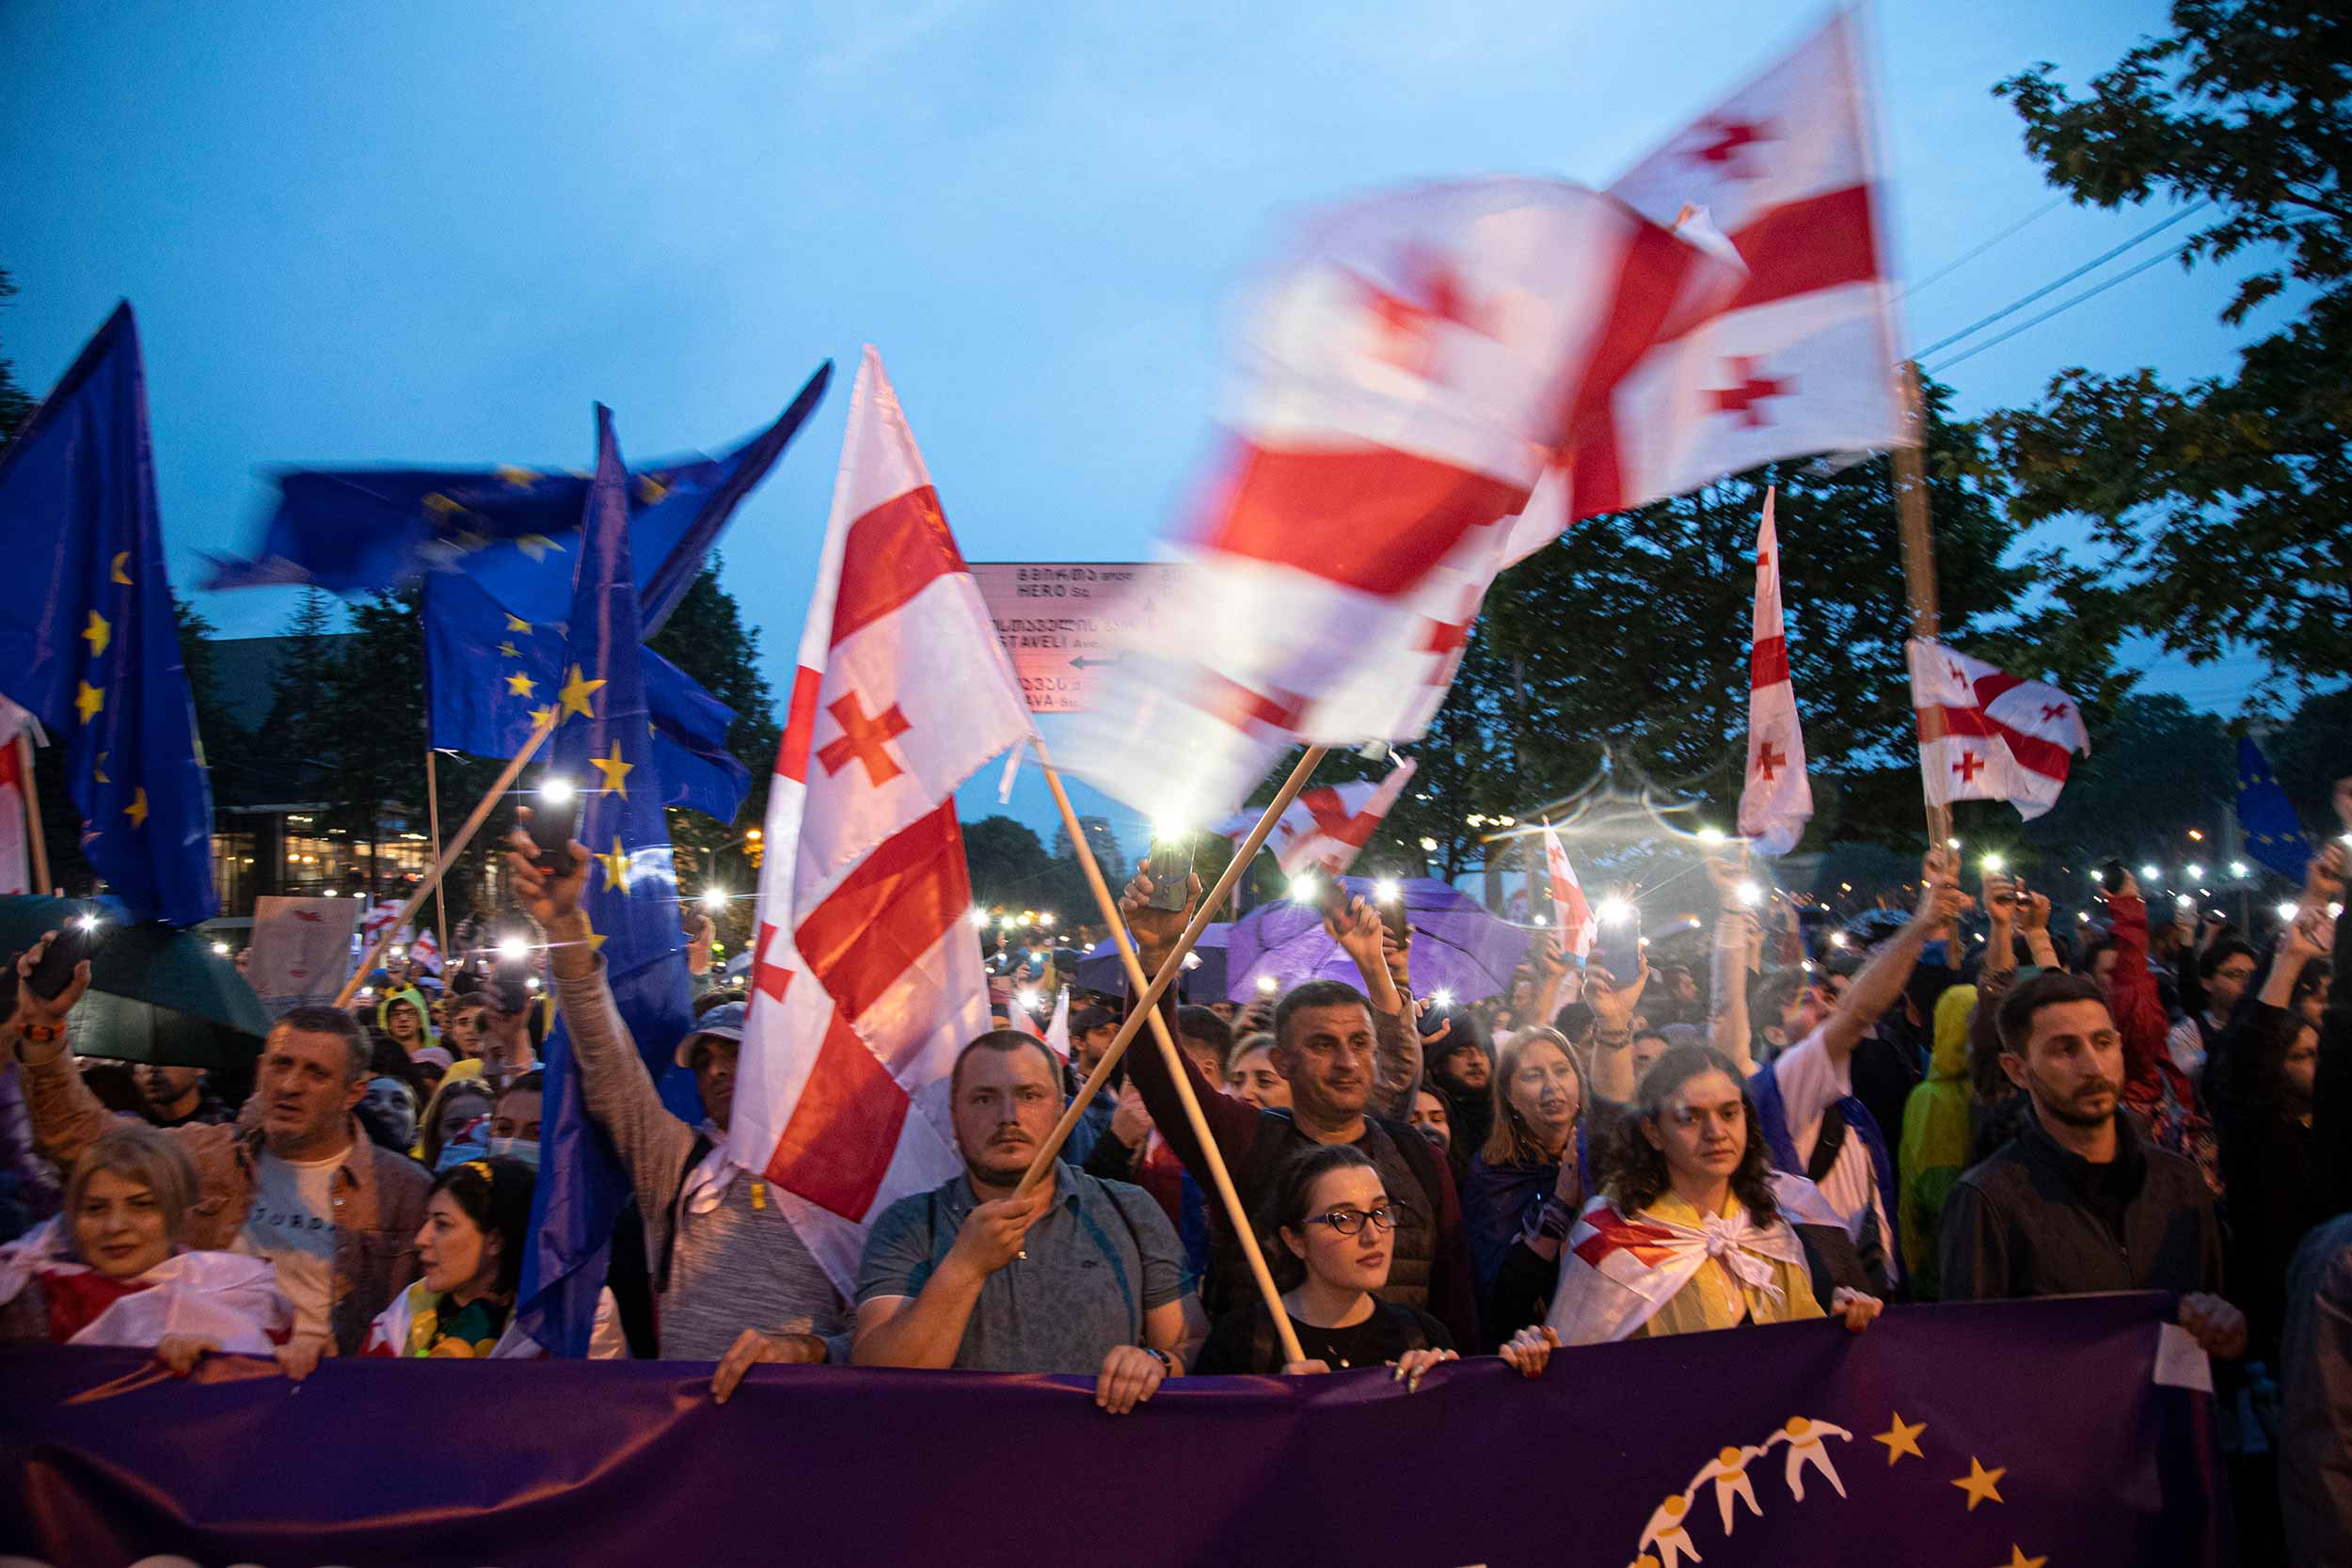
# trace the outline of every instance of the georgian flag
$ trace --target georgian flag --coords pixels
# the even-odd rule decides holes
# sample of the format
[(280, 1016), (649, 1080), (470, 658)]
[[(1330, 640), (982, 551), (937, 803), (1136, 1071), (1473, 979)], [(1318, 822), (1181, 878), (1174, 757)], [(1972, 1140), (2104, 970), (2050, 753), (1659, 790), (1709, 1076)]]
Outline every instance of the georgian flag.
[(1932, 806), (1963, 800), (2006, 800), (2027, 820), (2046, 813), (2058, 800), (2074, 753), (2090, 754), (2089, 735), (2074, 700), (2057, 688), (2022, 679), (1935, 642), (1913, 638), (1907, 647), (1926, 798)]
[(27, 793), (15, 739), (32, 721), (24, 709), (0, 695), (0, 894), (24, 894), (32, 890), (27, 823)]
[(1738, 816), (1739, 831), (1761, 854), (1785, 855), (1794, 847), (1814, 811), (1804, 744), (1790, 677), (1780, 584), (1780, 556), (1774, 518), (1775, 489), (1768, 488), (1759, 529), (1752, 623), (1751, 693), (1746, 773)]
[[(1304, 790), (1285, 811), (1266, 841), (1284, 875), (1295, 876), (1306, 869), (1318, 868), (1335, 876), (1345, 871), (1355, 861), (1417, 771), (1417, 760), (1405, 759), (1381, 782), (1356, 781)], [(1254, 828), (1260, 814), (1249, 810), (1222, 819), (1211, 831), (1238, 844)]]
[(1542, 826), (1542, 838), (1551, 900), (1565, 950), (1581, 961), (1588, 957), (1596, 936), (1597, 921), (1582, 891), (1580, 880), (1553, 827), (1546, 820)]
[(1261, 290), (1246, 333), (1230, 443), (1204, 509), (1171, 543), (1182, 572), (1152, 619), (1134, 628), (1096, 705), (1076, 720), (1061, 758), (1067, 768), (1157, 820), (1215, 818), (1234, 808), (1280, 753), (1297, 739), (1335, 746), (1417, 738), (1445, 697), (1488, 583), (1503, 562), (1505, 523), (1521, 511), (1551, 449), (1575, 446), (1604, 420), (1615, 384), (1650, 346), (1690, 330), (1740, 287), (1740, 267), (1589, 188), (1541, 180), (1486, 178), (1388, 193), (1319, 214)]
[(842, 459), (768, 807), (750, 1004), (727, 1153), (743, 1168), (767, 1179), (804, 1242), (845, 1294), (851, 1290), (867, 1223), (893, 1200), (937, 1185), (960, 1169), (946, 1083), (957, 1052), (991, 1025), (981, 952), (966, 923), (972, 896), (952, 792), (982, 764), (1029, 736), (1029, 714), (877, 353), (867, 347), (855, 383)]

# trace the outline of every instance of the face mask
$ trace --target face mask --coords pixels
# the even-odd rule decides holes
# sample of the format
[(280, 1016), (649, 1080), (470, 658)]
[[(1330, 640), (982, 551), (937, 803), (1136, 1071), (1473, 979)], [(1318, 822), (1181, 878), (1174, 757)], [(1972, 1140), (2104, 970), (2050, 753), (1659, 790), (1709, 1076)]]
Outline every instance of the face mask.
[(494, 1137), (488, 1140), (488, 1153), (493, 1156), (501, 1156), (516, 1159), (535, 1172), (538, 1167), (540, 1149), (536, 1140)]

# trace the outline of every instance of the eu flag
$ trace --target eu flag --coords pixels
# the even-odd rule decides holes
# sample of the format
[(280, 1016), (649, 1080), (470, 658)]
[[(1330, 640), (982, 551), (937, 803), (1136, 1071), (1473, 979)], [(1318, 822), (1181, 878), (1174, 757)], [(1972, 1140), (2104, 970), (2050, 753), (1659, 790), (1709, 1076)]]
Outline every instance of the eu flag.
[[(531, 622), (503, 609), (468, 574), (432, 576), (424, 584), (421, 607), (430, 744), (493, 757), (511, 756), (526, 743), (536, 721), (552, 709), (565, 673), (566, 628), (562, 622)], [(644, 649), (642, 659), (661, 804), (695, 808), (723, 821), (732, 819), (749, 790), (750, 772), (726, 747), (734, 712), (662, 657)]]
[(0, 689), (63, 740), (69, 793), (84, 822), (82, 851), (135, 918), (191, 927), (218, 912), (211, 862), (212, 805), (165, 567), (137, 333), (128, 302), (119, 306), (0, 458)]
[[(276, 477), (279, 499), (255, 560), (217, 561), (208, 589), (298, 583), (351, 596), (395, 589), (426, 574), (463, 570), (518, 619), (560, 624), (568, 605), (591, 481), (579, 473), (510, 466), (485, 470), (416, 469), (281, 470)], [(771, 426), (722, 456), (681, 456), (624, 476), (637, 589), (647, 634), (658, 631), (691, 585), (716, 537), (743, 498), (764, 478), (821, 400), (833, 368), (827, 360)]]
[[(584, 802), (579, 837), (593, 852), (584, 905), (620, 1013), (653, 1078), (659, 1083), (692, 1020), (675, 878), (659, 790), (644, 786), (655, 774), (623, 467), (607, 409), (597, 405), (597, 472), (590, 488), (560, 685), (548, 697), (556, 711), (549, 768), (580, 784)], [(584, 1108), (566, 1027), (560, 1022), (546, 1043), (541, 1165), (517, 1307), (529, 1333), (555, 1354), (584, 1354), (614, 1225), (630, 1196), (626, 1175)]]
[(2276, 873), (2298, 882), (2303, 879), (2312, 852), (2310, 842), (2292, 805), (2252, 736), (2241, 736), (2238, 743), (2236, 810), (2248, 854)]

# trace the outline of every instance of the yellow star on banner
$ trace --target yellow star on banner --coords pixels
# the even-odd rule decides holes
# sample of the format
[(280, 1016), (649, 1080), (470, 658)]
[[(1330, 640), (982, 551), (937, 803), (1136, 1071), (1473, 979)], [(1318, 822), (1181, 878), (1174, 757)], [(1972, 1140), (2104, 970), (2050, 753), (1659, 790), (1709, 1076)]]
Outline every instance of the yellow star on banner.
[(543, 561), (548, 552), (563, 553), (564, 546), (544, 534), (532, 533), (518, 536), (516, 541), (518, 549), (533, 562)]
[(1972, 1455), (1970, 1476), (1954, 1480), (1951, 1483), (1968, 1494), (1967, 1511), (1972, 1512), (1979, 1503), (1988, 1498), (1996, 1502), (2004, 1501), (1997, 1490), (1997, 1483), (2007, 1471), (2003, 1466), (1988, 1470)]
[[(592, 954), (599, 952), (607, 938), (595, 930), (592, 924), (588, 924), (588, 933), (587, 942)], [(582, 915), (583, 923), (587, 924), (587, 918), (583, 910)]]
[(87, 724), (103, 709), (104, 699), (104, 687), (94, 688), (85, 681), (79, 682), (75, 704), (82, 724)]
[(664, 499), (668, 492), (668, 487), (651, 474), (639, 475), (637, 489), (641, 502), (647, 505), (656, 504)]
[(426, 494), (422, 503), (428, 510), (445, 516), (461, 513), (465, 510), (461, 503), (439, 492)]
[(97, 755), (93, 765), (93, 778), (96, 783), (108, 784), (112, 782), (103, 769), (109, 752), (101, 751)]
[(80, 635), (90, 644), (90, 657), (96, 658), (103, 654), (111, 640), (111, 625), (93, 609), (88, 613), (88, 624)]
[(532, 709), (531, 718), (534, 727), (543, 726), (551, 727), (556, 721), (556, 709), (551, 704)]
[(511, 641), (502, 641), (498, 645), (497, 652), (502, 656), (519, 657), (519, 652)]
[(590, 757), (589, 762), (602, 775), (606, 788), (627, 799), (626, 778), (635, 766), (623, 760), (620, 745), (617, 738), (612, 741), (610, 757)]
[(505, 617), (506, 630), (529, 634), (533, 629), (531, 624), (508, 612)]
[(123, 551), (115, 554), (112, 559), (110, 569), (110, 582), (119, 585), (129, 586), (133, 584), (133, 580), (124, 569), (131, 552)]
[(2043, 1568), (2048, 1560), (2046, 1556), (2027, 1558), (2019, 1546), (2012, 1543), (2012, 1557), (2010, 1564), (2000, 1565), (2000, 1568)]
[(613, 838), (612, 850), (609, 854), (599, 853), (594, 856), (605, 871), (607, 891), (616, 890), (624, 894), (628, 893), (629, 876), (629, 857), (617, 834)]
[(1904, 1455), (1925, 1458), (1915, 1440), (1925, 1429), (1926, 1423), (1903, 1423), (1898, 1412), (1892, 1412), (1892, 1425), (1886, 1433), (1875, 1435), (1873, 1439), (1887, 1446), (1890, 1468)]
[(133, 800), (124, 810), (124, 815), (131, 816), (135, 827), (143, 827), (149, 814), (149, 809), (146, 793), (143, 786), (135, 789)]
[(529, 698), (534, 695), (535, 683), (525, 673), (517, 672), (505, 676), (506, 684), (511, 693), (525, 698)]
[(558, 693), (563, 715), (568, 716), (574, 713), (593, 720), (595, 716), (589, 698), (608, 682), (602, 679), (586, 680), (580, 666), (576, 663), (571, 666), (569, 678)]
[(500, 466), (496, 470), (497, 475), (510, 486), (520, 489), (530, 489), (539, 477), (536, 472), (528, 468), (513, 466)]

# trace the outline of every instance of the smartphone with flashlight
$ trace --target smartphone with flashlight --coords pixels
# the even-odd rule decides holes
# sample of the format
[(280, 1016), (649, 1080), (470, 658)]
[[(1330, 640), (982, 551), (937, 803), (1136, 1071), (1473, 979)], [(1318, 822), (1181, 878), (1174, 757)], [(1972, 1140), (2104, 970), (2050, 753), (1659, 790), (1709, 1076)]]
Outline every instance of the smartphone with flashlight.
[(1613, 918), (1600, 918), (1592, 952), (1593, 960), (1605, 970), (1617, 987), (1629, 986), (1641, 972), (1641, 921), (1638, 906), (1628, 899), (1615, 901), (1622, 905), (1622, 911), (1612, 909)]
[(1196, 859), (1194, 836), (1187, 833), (1163, 836), (1155, 832), (1150, 850), (1149, 877), (1153, 887), (1146, 907), (1164, 911), (1181, 911), (1185, 906)]
[(545, 875), (560, 878), (568, 875), (575, 864), (568, 846), (577, 835), (581, 816), (581, 800), (576, 788), (566, 779), (545, 779), (532, 806), (528, 832), (538, 852), (533, 858), (533, 865)]
[(100, 933), (103, 928), (95, 915), (80, 914), (71, 918), (51, 942), (27, 981), (34, 992), (44, 999), (55, 999), (71, 982), (77, 964), (94, 956), (103, 944)]
[(2123, 863), (2117, 859), (2110, 859), (2102, 863), (2095, 870), (2100, 885), (2106, 896), (2111, 897), (2118, 895), (2125, 883), (2128, 874)]

